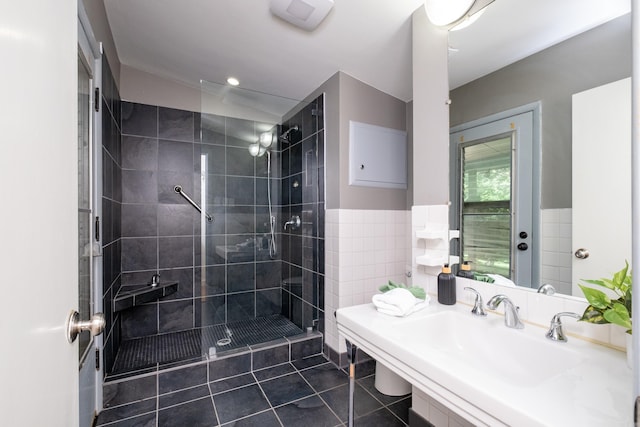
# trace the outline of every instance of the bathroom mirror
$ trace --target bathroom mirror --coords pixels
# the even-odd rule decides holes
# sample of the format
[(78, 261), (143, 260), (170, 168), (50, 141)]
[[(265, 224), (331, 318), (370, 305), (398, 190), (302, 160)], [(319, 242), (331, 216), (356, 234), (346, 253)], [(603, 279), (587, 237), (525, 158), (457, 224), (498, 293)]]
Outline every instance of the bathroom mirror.
[[(586, 30), (576, 27), (571, 34), (549, 36), (544, 49), (527, 56), (523, 54), (530, 47), (518, 46), (518, 41), (525, 38), (520, 32), (518, 20), (532, 18), (524, 11), (513, 14), (505, 21), (504, 29), (516, 33), (497, 36), (508, 41), (502, 45), (490, 45), (492, 39), (483, 35), (499, 27), (492, 19), (493, 8), (502, 7), (502, 2), (494, 2), (477, 22), (463, 30), (450, 32), (450, 85), (451, 89), (450, 126), (454, 127), (529, 104), (539, 102), (541, 113), (541, 157), (540, 194), (541, 222), (547, 220), (542, 211), (571, 215), (572, 198), (571, 131), (571, 98), (573, 94), (631, 76), (631, 21), (629, 13), (621, 13), (629, 2), (614, 0), (619, 7), (606, 21)], [(558, 12), (556, 3), (551, 10), (535, 13), (537, 32), (553, 34), (557, 25), (570, 25), (553, 14), (566, 15)], [(559, 255), (563, 277), (561, 281), (571, 281), (571, 264), (573, 260), (573, 248), (564, 248), (565, 253)], [(500, 69), (492, 53), (497, 49), (505, 49), (515, 62)], [(549, 257), (540, 250), (540, 284), (545, 282), (543, 270), (548, 270)], [(571, 294), (570, 286), (558, 286), (560, 293)], [(470, 74), (466, 74), (471, 67), (484, 77), (475, 78)], [(581, 4), (577, 8), (584, 9), (589, 7)], [(481, 40), (487, 40), (488, 45), (482, 45)], [(570, 231), (571, 223), (565, 226)], [(545, 248), (541, 237), (541, 248)], [(612, 272), (618, 266), (611, 266)]]

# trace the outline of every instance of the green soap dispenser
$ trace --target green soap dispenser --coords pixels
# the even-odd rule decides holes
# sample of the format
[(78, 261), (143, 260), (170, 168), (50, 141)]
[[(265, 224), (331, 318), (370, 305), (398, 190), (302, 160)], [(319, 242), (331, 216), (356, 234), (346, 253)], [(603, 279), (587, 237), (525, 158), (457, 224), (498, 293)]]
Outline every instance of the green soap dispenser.
[(445, 305), (454, 305), (456, 302), (456, 283), (455, 276), (451, 273), (451, 269), (448, 264), (445, 264), (442, 269), (442, 272), (438, 276), (438, 302)]
[(457, 276), (470, 279), (474, 279), (475, 275), (471, 270), (470, 262), (468, 261), (464, 261), (460, 266), (460, 270), (458, 271)]

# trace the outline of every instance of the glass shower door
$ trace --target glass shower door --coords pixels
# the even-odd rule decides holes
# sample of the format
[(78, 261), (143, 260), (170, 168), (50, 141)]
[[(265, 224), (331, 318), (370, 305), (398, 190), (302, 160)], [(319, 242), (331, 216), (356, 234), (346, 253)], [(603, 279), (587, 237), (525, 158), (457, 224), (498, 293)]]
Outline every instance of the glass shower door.
[[(197, 296), (195, 303), (195, 320), (202, 330), (201, 341), (202, 353), (210, 356), (287, 335), (284, 329), (293, 331), (291, 335), (303, 332), (288, 317), (288, 290), (283, 292), (283, 282), (295, 287), (296, 297), (302, 306), (301, 278), (302, 274), (303, 231), (314, 227), (315, 222), (308, 218), (303, 225), (283, 227), (294, 217), (303, 218), (302, 189), (306, 188), (302, 170), (302, 109), (309, 107), (305, 125), (313, 121), (310, 104), (306, 102), (215, 83), (201, 81), (201, 112), (194, 158), (196, 175), (194, 196), (206, 212), (215, 217), (212, 223), (201, 216), (197, 228), (202, 234), (195, 236), (195, 285)], [(289, 172), (290, 157), (296, 157), (297, 172)], [(289, 202), (290, 185), (297, 196), (294, 204)], [(289, 259), (292, 251), (299, 260), (295, 265)], [(283, 172), (294, 177), (283, 182)], [(289, 116), (296, 116), (295, 120), (288, 121)], [(290, 277), (296, 276), (295, 286)], [(295, 239), (294, 247), (288, 243)]]

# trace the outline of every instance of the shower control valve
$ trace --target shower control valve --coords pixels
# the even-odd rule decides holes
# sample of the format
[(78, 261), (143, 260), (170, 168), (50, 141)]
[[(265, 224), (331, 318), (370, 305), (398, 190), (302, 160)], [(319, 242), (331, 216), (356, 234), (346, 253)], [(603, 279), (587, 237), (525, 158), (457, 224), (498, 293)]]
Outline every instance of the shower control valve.
[(299, 216), (297, 215), (293, 215), (295, 216), (292, 216), (291, 220), (286, 222), (285, 223), (283, 227), (286, 232), (288, 226), (291, 230), (295, 230), (301, 227), (301, 220)]

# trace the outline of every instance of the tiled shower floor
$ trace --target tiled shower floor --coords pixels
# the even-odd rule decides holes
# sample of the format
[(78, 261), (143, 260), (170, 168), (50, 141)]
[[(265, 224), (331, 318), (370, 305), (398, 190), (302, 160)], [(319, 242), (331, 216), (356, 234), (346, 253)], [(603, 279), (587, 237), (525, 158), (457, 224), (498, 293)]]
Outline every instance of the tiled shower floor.
[[(129, 404), (112, 407), (103, 411), (98, 418), (97, 426), (122, 427), (142, 426), (147, 427), (178, 426), (182, 427), (213, 426), (307, 427), (324, 426), (346, 426), (348, 419), (348, 378), (345, 371), (337, 368), (322, 356), (313, 356), (308, 358), (267, 368), (185, 389), (171, 391)], [(408, 425), (408, 411), (411, 404), (411, 396), (392, 397), (380, 394), (374, 387), (375, 362), (371, 361), (357, 365), (356, 371), (355, 412), (355, 426), (401, 427)], [(149, 387), (157, 388), (157, 384), (150, 384)]]
[[(117, 354), (111, 374), (119, 374), (179, 361), (187, 361), (201, 358), (202, 354), (207, 354), (210, 347), (215, 347), (218, 353), (300, 334), (304, 332), (281, 314), (264, 317), (235, 322), (224, 325), (218, 325), (184, 331), (125, 340), (121, 344)], [(222, 345), (216, 345), (221, 339), (228, 339), (228, 344)]]

